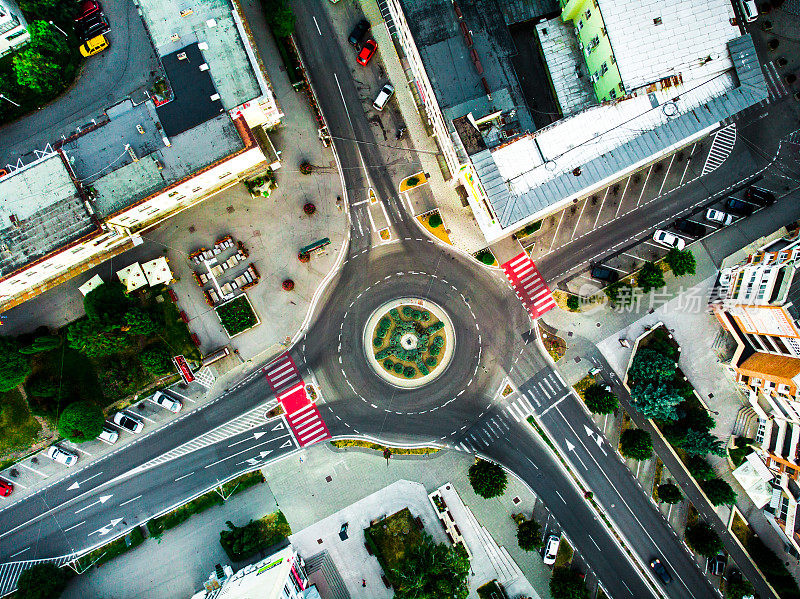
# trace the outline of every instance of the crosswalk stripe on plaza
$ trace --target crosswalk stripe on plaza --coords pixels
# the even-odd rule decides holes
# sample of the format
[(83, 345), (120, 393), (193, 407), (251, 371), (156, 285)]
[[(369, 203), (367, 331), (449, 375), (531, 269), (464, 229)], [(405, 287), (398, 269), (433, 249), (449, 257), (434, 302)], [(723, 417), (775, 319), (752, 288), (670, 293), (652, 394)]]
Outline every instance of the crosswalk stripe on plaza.
[(504, 271), (518, 297), (534, 319), (539, 317), (546, 312), (555, 307), (555, 302), (550, 291), (534, 263), (525, 252), (501, 265)]

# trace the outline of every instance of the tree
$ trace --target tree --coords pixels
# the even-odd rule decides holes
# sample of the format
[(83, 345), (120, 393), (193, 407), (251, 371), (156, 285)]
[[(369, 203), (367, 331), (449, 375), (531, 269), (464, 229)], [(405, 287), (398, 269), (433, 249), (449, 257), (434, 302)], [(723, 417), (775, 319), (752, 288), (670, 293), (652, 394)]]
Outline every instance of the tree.
[(708, 430), (699, 430), (689, 429), (681, 446), (689, 454), (703, 456), (710, 453), (724, 458), (725, 450), (720, 439), (713, 435)]
[(682, 498), (682, 495), (679, 489), (675, 484), (669, 483), (658, 485), (657, 492), (658, 496), (661, 501), (668, 504), (676, 504), (680, 502)]
[(725, 481), (717, 478), (713, 478), (699, 483), (702, 489), (714, 506), (727, 505), (732, 505), (736, 502), (737, 495), (730, 485)]
[(722, 548), (722, 543), (720, 538), (710, 525), (703, 521), (699, 521), (694, 524), (687, 526), (685, 533), (685, 539), (687, 544), (696, 552), (706, 557), (714, 557)]
[(45, 56), (31, 48), (26, 48), (13, 55), (13, 66), (17, 82), (21, 86), (27, 88), (36, 94), (45, 95), (54, 95), (62, 85), (62, 68), (52, 59)]
[(236, 526), (230, 521), (225, 522), (229, 529), (220, 532), (220, 543), (231, 560), (236, 561), (241, 561), (248, 558), (262, 550), (284, 540), (292, 532), (282, 512), (278, 511), (258, 520), (252, 521), (241, 527)]
[(67, 38), (62, 34), (52, 25), (46, 21), (38, 20), (29, 24), (28, 29), (30, 36), (29, 47), (42, 55), (60, 62), (70, 54), (70, 48), (67, 42)]
[(79, 351), (90, 357), (98, 357), (107, 356), (118, 352), (126, 348), (128, 344), (126, 336), (117, 326), (100, 324), (87, 319), (82, 319), (69, 324), (67, 330), (67, 342), (70, 347)]
[(125, 313), (123, 320), (125, 326), (130, 334), (137, 335), (143, 335), (147, 336), (155, 334), (160, 328), (150, 314), (140, 308), (134, 307)]
[(102, 412), (95, 404), (84, 401), (80, 401), (69, 404), (61, 414), (58, 421), (58, 429), (60, 434), (71, 441), (80, 443), (94, 439), (102, 432), (103, 426), (105, 420)]
[(398, 599), (466, 599), (469, 593), (468, 577), (470, 570), (469, 559), (461, 545), (451, 546), (435, 543), (430, 535), (423, 533), (421, 541), (407, 550), (405, 555), (396, 568), (392, 569), (392, 575), (398, 586), (395, 595)]
[(696, 271), (696, 261), (692, 252), (688, 249), (680, 250), (676, 248), (672, 248), (665, 257), (665, 262), (669, 265), (675, 276), (694, 275)]
[(648, 348), (643, 348), (638, 350), (628, 373), (629, 379), (634, 382), (664, 381), (672, 379), (675, 375), (676, 369), (676, 365), (674, 360), (658, 352)]
[(44, 335), (35, 338), (31, 345), (23, 347), (19, 349), (20, 353), (27, 354), (34, 354), (52, 350), (61, 346), (62, 342), (62, 338), (58, 336)]
[(0, 336), (0, 392), (7, 392), (17, 387), (25, 380), (31, 369), (31, 362), (29, 357), (20, 353), (18, 343), (14, 337)]
[(29, 23), (38, 19), (49, 20), (67, 23), (71, 21), (77, 13), (78, 3), (72, 2), (63, 2), (63, 0), (20, 0), (19, 5)]
[(167, 373), (173, 369), (172, 358), (169, 352), (161, 345), (149, 347), (142, 352), (140, 356), (141, 363), (145, 370), (155, 375), (162, 375)]
[(563, 566), (554, 569), (549, 585), (551, 595), (553, 599), (588, 599), (589, 595), (583, 579), (577, 571), (572, 570), (568, 567)]
[(639, 460), (644, 460), (650, 458), (653, 452), (652, 442), (649, 432), (639, 429), (626, 429), (622, 434), (620, 438), (620, 451), (623, 456)]
[(751, 583), (744, 579), (737, 579), (729, 578), (727, 587), (727, 591), (725, 595), (726, 599), (742, 599), (754, 595), (755, 591)]
[(112, 400), (120, 399), (134, 393), (137, 387), (137, 381), (142, 374), (140, 366), (135, 360), (123, 360), (117, 356), (112, 356), (105, 361), (105, 367), (100, 376), (100, 385), (106, 398)]
[(123, 324), (125, 316), (131, 307), (129, 299), (125, 292), (125, 287), (119, 281), (112, 281), (101, 285), (90, 291), (84, 298), (84, 309), (90, 321), (118, 325)]
[(263, 5), (266, 18), (273, 33), (278, 38), (282, 38), (287, 37), (293, 33), (295, 28), (295, 17), (290, 7), (286, 5), (285, 0), (262, 0)]
[(17, 583), (18, 588), (15, 596), (19, 599), (55, 599), (60, 596), (67, 585), (69, 577), (65, 571), (51, 563), (41, 563), (32, 566), (21, 573)]
[(673, 421), (677, 419), (677, 413), (676, 406), (682, 402), (683, 398), (672, 387), (661, 381), (646, 383), (635, 383), (631, 389), (631, 403), (636, 410), (646, 417), (666, 421)]
[(665, 282), (663, 272), (659, 266), (652, 262), (646, 262), (639, 272), (637, 279), (638, 285), (644, 293), (648, 293), (652, 289), (657, 289), (665, 286)]
[(567, 299), (567, 309), (574, 311), (578, 311), (580, 307), (580, 299), (578, 296), (570, 294)]
[(592, 413), (601, 414), (609, 414), (614, 412), (618, 406), (618, 399), (614, 394), (607, 390), (602, 386), (595, 383), (586, 388), (584, 392), (585, 403), (587, 407)]
[(505, 471), (496, 463), (478, 459), (469, 467), (469, 479), (475, 493), (484, 498), (491, 498), (503, 495), (508, 483)]
[(541, 536), (541, 528), (538, 522), (532, 519), (530, 520), (524, 520), (518, 524), (517, 531), (517, 538), (519, 547), (525, 551), (532, 551), (542, 546), (543, 542)]
[(704, 481), (712, 479), (715, 477), (715, 471), (709, 462), (702, 457), (690, 455), (686, 461), (686, 466), (690, 474), (699, 481)]

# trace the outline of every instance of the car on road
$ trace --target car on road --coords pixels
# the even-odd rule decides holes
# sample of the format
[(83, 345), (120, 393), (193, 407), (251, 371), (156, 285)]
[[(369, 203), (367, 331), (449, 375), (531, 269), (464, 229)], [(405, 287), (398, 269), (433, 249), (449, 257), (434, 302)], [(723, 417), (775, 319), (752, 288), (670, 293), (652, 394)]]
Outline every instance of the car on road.
[(744, 196), (744, 199), (749, 202), (757, 204), (761, 206), (768, 206), (773, 204), (777, 201), (775, 195), (769, 191), (755, 186), (751, 186), (746, 189)]
[(176, 399), (170, 397), (161, 391), (157, 391), (151, 398), (152, 402), (169, 411), (177, 414), (182, 408), (182, 402)]
[(108, 39), (103, 35), (99, 35), (85, 42), (79, 46), (79, 50), (82, 56), (89, 57), (99, 53), (109, 47)]
[(550, 535), (545, 545), (543, 557), (543, 563), (546, 565), (551, 565), (555, 563), (558, 548), (560, 541), (560, 537), (557, 535)]
[(650, 562), (650, 567), (658, 576), (664, 584), (669, 584), (672, 580), (671, 576), (659, 558), (653, 558)]
[(394, 93), (394, 88), (391, 84), (387, 83), (383, 87), (376, 98), (373, 103), (373, 107), (377, 110), (381, 111), (385, 106)]
[(118, 431), (114, 430), (109, 427), (104, 426), (102, 431), (97, 439), (101, 440), (109, 444), (113, 444), (118, 440), (119, 436)]
[(349, 43), (353, 46), (357, 48), (361, 42), (366, 33), (370, 28), (370, 23), (366, 19), (362, 19), (354, 28), (351, 32), (348, 39)]
[(593, 265), (590, 272), (591, 278), (610, 284), (615, 283), (619, 277), (616, 271), (600, 265)]
[(653, 234), (653, 240), (664, 247), (671, 248), (675, 248), (679, 250), (683, 250), (686, 244), (684, 239), (667, 231), (659, 229)]
[(357, 56), (357, 61), (360, 65), (365, 66), (367, 65), (374, 55), (377, 49), (377, 42), (372, 39), (368, 39), (364, 44), (359, 52)]
[(680, 218), (674, 222), (674, 228), (680, 232), (696, 238), (703, 237), (706, 233), (706, 226), (684, 218)]
[(712, 575), (716, 576), (720, 576), (724, 573), (725, 567), (727, 563), (727, 559), (725, 555), (720, 553), (713, 557), (707, 559), (707, 569)]
[(78, 460), (77, 454), (64, 449), (57, 445), (52, 445), (45, 452), (46, 456), (51, 459), (68, 467), (73, 466)]
[(713, 209), (708, 209), (705, 215), (705, 219), (711, 222), (725, 226), (730, 225), (734, 220), (734, 216), (725, 212), (719, 210)]
[(0, 478), (0, 496), (6, 497), (10, 495), (14, 488), (13, 484)]
[(728, 198), (725, 203), (725, 209), (741, 216), (750, 216), (757, 207), (736, 198)]
[(112, 422), (118, 426), (133, 433), (141, 433), (144, 427), (144, 423), (139, 419), (122, 412), (118, 412), (112, 417)]

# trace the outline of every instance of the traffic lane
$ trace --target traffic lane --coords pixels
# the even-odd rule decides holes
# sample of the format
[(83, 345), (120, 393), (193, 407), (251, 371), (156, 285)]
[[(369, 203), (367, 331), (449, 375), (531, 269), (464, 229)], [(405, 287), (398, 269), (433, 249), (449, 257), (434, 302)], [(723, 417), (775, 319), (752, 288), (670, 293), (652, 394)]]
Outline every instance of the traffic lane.
[(708, 581), (698, 568), (696, 563), (680, 543), (672, 530), (653, 506), (626, 466), (622, 463), (582, 410), (571, 396), (539, 419), (554, 441), (586, 483), (607, 514), (615, 523), (641, 561), (645, 565), (654, 557), (661, 557), (674, 576), (674, 583), (664, 588), (665, 594), (676, 598), (713, 596), (713, 591)]
[(274, 431), (275, 421), (156, 467), (119, 480), (114, 485), (98, 489), (82, 498), (53, 509), (42, 497), (38, 504), (32, 502), (29, 508), (52, 512), (43, 518), (32, 516), (28, 525), (4, 531), (0, 536), (2, 560), (11, 559), (19, 551), (31, 546), (24, 554), (24, 559), (42, 559), (82, 552), (109, 541), (168, 508), (182, 504), (188, 498), (201, 493), (238, 473), (248, 471), (295, 450), (297, 445), (286, 424), (279, 430)]
[(628, 597), (636, 599), (655, 596), (603, 524), (548, 451), (536, 437), (533, 428), (524, 423), (512, 427), (505, 439), (507, 443), (491, 445), (486, 451), (487, 455), (511, 470), (525, 482), (548, 507), (573, 545), (601, 580), (610, 597), (617, 599)]

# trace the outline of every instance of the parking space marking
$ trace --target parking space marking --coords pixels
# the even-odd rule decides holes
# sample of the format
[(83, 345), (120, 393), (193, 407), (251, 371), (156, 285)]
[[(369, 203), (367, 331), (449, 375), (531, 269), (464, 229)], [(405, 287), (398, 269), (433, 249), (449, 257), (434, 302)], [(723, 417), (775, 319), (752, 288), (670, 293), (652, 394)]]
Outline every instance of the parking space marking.
[(664, 186), (665, 185), (674, 160), (677, 153), (673, 153), (669, 162), (669, 164), (665, 174), (657, 196), (655, 197), (659, 197), (662, 195)]
[(631, 179), (634, 173), (631, 173), (627, 178), (625, 187), (621, 196), (619, 200), (619, 204), (615, 213), (614, 219), (616, 219), (621, 208), (623, 204), (624, 198), (628, 188)]
[(76, 443), (71, 443), (69, 447), (74, 450), (78, 451), (86, 455), (91, 456), (92, 456), (92, 454), (79, 447)]
[(601, 215), (603, 211), (604, 203), (609, 192), (610, 186), (606, 187), (598, 214), (595, 220), (592, 230), (593, 230), (597, 228), (597, 224)]
[(152, 423), (154, 424), (158, 423), (156, 421), (142, 414), (138, 414), (139, 417)]
[(589, 203), (589, 199), (585, 197), (584, 202), (577, 220), (572, 234), (570, 238), (570, 242), (573, 239), (578, 230), (578, 226), (580, 222), (582, 216), (585, 210), (588, 203)]
[(697, 142), (695, 142), (689, 151), (689, 153), (684, 171), (679, 183), (679, 187), (683, 184), (689, 165), (691, 161), (691, 157), (697, 144)]
[(554, 234), (548, 251), (552, 251), (552, 247), (555, 242), (556, 238), (557, 238), (558, 232), (562, 223), (566, 209), (561, 211), (561, 216), (560, 218)]
[(39, 471), (36, 469), (25, 464), (20, 462), (19, 464), (20, 466), (29, 470), (45, 478), (47, 478), (49, 475), (43, 473), (43, 472)]
[(642, 198), (651, 174), (653, 167), (656, 163), (652, 163), (654, 164), (651, 164), (647, 174), (641, 191), (637, 200), (637, 207), (641, 201)]

